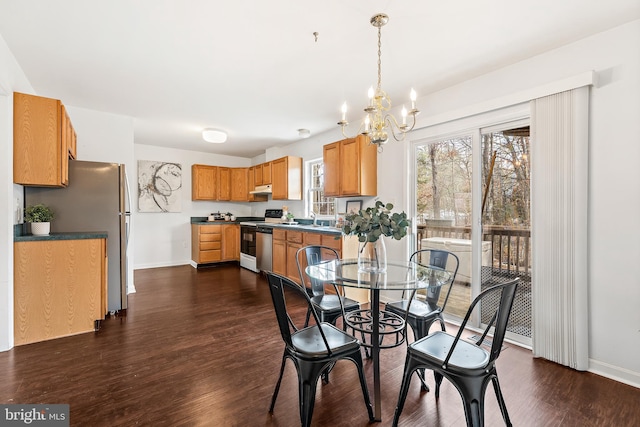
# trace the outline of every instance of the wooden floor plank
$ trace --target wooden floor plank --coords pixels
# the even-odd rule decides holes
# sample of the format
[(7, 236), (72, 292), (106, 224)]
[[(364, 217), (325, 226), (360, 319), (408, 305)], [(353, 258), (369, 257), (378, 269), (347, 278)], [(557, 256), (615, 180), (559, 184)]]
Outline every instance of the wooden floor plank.
[[(269, 415), (268, 408), (280, 366), (283, 348), (265, 279), (234, 264), (198, 270), (185, 266), (140, 270), (135, 273), (137, 293), (130, 295), (128, 316), (106, 319), (100, 331), (17, 347), (0, 355), (0, 403), (69, 403), (71, 410), (71, 426), (299, 426), (297, 381), (294, 366), (288, 361), (274, 415)], [(640, 390), (593, 374), (575, 371), (544, 360), (534, 359), (530, 351), (508, 344), (497, 364), (503, 391), (514, 426), (637, 426), (640, 418)], [(330, 384), (318, 386), (313, 426), (369, 426), (354, 365), (347, 361), (340, 361), (332, 372)], [(431, 392), (421, 393), (418, 380), (413, 380), (399, 426), (465, 426), (460, 396), (453, 386), (445, 381), (438, 402)], [(381, 352), (382, 385), (382, 426), (390, 426), (397, 399), (406, 349), (402, 346)], [(488, 389), (486, 403), (486, 426), (503, 425), (493, 390)], [(371, 385), (371, 361), (365, 360), (366, 374)], [(301, 306), (295, 315), (305, 315)], [(428, 382), (433, 386), (433, 376), (429, 373)]]

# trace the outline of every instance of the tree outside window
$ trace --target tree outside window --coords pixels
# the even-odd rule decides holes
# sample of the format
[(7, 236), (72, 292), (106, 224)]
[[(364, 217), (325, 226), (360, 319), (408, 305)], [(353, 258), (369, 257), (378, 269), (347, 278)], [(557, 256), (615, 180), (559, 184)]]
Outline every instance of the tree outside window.
[(308, 193), (307, 210), (309, 214), (313, 213), (320, 216), (334, 216), (336, 212), (336, 199), (333, 197), (326, 197), (324, 194), (324, 166), (322, 158), (308, 162), (307, 166), (308, 184)]

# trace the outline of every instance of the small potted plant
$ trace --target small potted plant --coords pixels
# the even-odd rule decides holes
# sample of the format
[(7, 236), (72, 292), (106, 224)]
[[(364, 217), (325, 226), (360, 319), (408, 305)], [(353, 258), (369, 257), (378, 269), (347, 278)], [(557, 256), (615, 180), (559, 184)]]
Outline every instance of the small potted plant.
[(25, 221), (31, 224), (31, 231), (33, 235), (49, 235), (50, 229), (50, 222), (54, 217), (53, 211), (48, 207), (42, 204), (35, 204), (37, 205), (28, 206), (25, 211)]

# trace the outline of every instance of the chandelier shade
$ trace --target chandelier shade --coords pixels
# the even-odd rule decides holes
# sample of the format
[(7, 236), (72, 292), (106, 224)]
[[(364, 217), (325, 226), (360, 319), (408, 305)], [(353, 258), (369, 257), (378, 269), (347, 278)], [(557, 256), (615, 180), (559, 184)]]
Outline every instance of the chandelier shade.
[[(411, 110), (407, 110), (403, 104), (401, 112), (401, 119), (400, 123), (390, 112), (392, 105), (391, 100), (381, 86), (381, 28), (388, 22), (389, 18), (385, 13), (378, 13), (371, 18), (369, 23), (378, 28), (378, 37), (377, 88), (370, 87), (368, 91), (369, 102), (364, 110), (365, 116), (358, 130), (359, 133), (369, 137), (370, 143), (378, 146), (378, 151), (382, 151), (382, 146), (388, 142), (389, 136), (393, 136), (396, 141), (404, 140), (406, 133), (414, 129), (419, 111), (416, 107), (417, 93), (411, 88), (410, 95)], [(341, 127), (343, 135), (348, 138), (345, 129), (349, 124), (346, 118), (347, 105), (345, 101), (341, 107), (342, 117), (338, 123)], [(410, 117), (410, 125), (406, 122)]]

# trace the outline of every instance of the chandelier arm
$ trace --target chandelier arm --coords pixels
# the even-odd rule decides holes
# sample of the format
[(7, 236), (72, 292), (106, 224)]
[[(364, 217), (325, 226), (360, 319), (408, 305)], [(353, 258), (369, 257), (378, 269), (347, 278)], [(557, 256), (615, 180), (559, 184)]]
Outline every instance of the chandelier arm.
[[(393, 137), (396, 141), (401, 142), (405, 139), (406, 131), (403, 130), (401, 126), (398, 125), (397, 121), (393, 115), (387, 114), (384, 120), (387, 124), (387, 126), (391, 131)], [(400, 133), (400, 137), (396, 133), (396, 128)]]
[(358, 135), (363, 133), (363, 124), (360, 124), (360, 126), (357, 131), (355, 135), (351, 136), (352, 135), (347, 135), (345, 131), (346, 126), (348, 126), (348, 123), (344, 123), (346, 124), (341, 124), (341, 128), (343, 136), (346, 138), (356, 138), (357, 136)]

